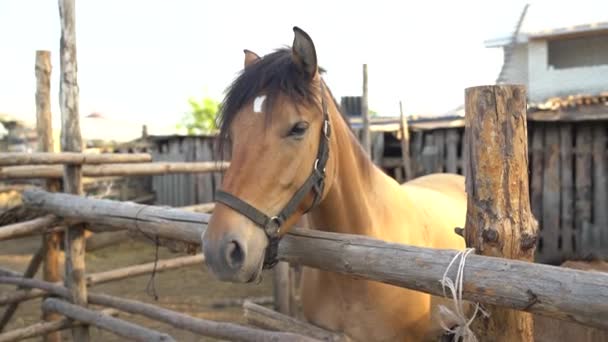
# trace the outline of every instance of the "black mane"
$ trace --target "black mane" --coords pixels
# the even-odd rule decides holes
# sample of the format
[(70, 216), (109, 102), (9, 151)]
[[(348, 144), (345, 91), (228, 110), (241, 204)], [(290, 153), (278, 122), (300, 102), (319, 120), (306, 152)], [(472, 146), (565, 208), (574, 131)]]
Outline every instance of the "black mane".
[(218, 124), (220, 131), (220, 140), (229, 139), (229, 127), (242, 107), (251, 101), (262, 92), (266, 95), (265, 106), (266, 119), (268, 120), (277, 96), (281, 94), (287, 97), (296, 104), (316, 104), (314, 93), (318, 87), (309, 80), (308, 76), (301, 71), (292, 60), (292, 54), (291, 49), (283, 48), (267, 55), (244, 69), (241, 73), (226, 90), (226, 95), (221, 105), (221, 110), (218, 117)]

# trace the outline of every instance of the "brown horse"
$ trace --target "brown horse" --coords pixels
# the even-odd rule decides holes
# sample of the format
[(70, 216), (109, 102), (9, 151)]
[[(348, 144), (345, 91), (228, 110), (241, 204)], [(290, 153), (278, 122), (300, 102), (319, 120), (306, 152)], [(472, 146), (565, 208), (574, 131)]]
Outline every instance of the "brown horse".
[[(464, 226), (466, 209), (464, 178), (456, 175), (438, 174), (422, 177), (400, 185), (374, 165), (359, 144), (339, 110), (338, 105), (322, 79), (313, 42), (307, 34), (294, 27), (295, 38), (291, 49), (281, 49), (262, 58), (245, 49), (245, 69), (228, 89), (221, 118), (221, 135), (231, 143), (231, 165), (225, 174), (218, 202), (202, 240), (207, 265), (219, 279), (234, 282), (248, 282), (257, 280), (264, 265), (272, 266), (272, 255), (277, 238), (283, 234), (307, 212), (311, 227), (338, 233), (360, 234), (387, 241), (420, 246), (461, 250), (465, 248), (464, 240), (454, 233), (454, 227)], [(309, 268), (305, 268), (302, 277), (302, 302), (305, 317), (315, 324), (336, 331), (343, 332), (355, 340), (366, 341), (419, 341), (441, 334), (437, 321), (431, 318), (432, 306), (430, 295), (385, 284)]]

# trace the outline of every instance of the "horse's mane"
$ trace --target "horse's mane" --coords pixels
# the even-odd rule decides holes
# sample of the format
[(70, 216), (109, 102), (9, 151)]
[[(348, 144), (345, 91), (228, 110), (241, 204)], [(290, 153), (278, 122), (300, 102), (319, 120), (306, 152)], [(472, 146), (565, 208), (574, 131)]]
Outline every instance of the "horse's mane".
[[(309, 81), (308, 77), (298, 68), (292, 60), (292, 53), (290, 48), (281, 48), (261, 58), (256, 62), (246, 67), (227, 89), (218, 118), (220, 145), (229, 140), (229, 127), (243, 106), (252, 101), (263, 92), (266, 96), (265, 105), (265, 121), (269, 122), (277, 96), (281, 94), (288, 97), (290, 101), (297, 105), (301, 104), (316, 105), (321, 112), (320, 104), (316, 102), (314, 94), (319, 86)], [(327, 87), (325, 87), (339, 111), (340, 107)], [(348, 120), (344, 120), (349, 127)], [(319, 68), (322, 74), (324, 69)], [(341, 117), (345, 118), (340, 110)]]

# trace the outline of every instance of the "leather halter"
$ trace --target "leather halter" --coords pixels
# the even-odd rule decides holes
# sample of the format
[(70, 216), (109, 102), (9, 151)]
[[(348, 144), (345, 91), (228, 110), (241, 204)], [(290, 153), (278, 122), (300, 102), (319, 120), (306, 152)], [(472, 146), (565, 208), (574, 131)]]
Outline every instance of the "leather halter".
[(243, 200), (231, 194), (221, 190), (216, 191), (215, 201), (224, 204), (248, 218), (264, 231), (268, 238), (269, 242), (265, 255), (263, 268), (267, 269), (272, 268), (278, 261), (277, 257), (280, 229), (284, 222), (293, 215), (305, 197), (310, 191), (314, 191), (314, 199), (312, 205), (304, 212), (306, 213), (315, 207), (320, 201), (323, 193), (325, 182), (325, 169), (329, 154), (329, 140), (331, 133), (331, 129), (327, 107), (324, 96), (325, 94), (323, 82), (321, 79), (321, 102), (323, 114), (323, 120), (322, 129), (317, 156), (314, 162), (312, 173), (279, 213), (271, 217), (267, 215)]

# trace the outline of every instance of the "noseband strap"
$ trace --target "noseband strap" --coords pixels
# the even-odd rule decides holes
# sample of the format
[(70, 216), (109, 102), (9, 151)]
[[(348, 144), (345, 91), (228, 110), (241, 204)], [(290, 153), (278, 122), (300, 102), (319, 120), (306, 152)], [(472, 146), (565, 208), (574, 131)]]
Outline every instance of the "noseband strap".
[(316, 206), (321, 201), (325, 183), (325, 169), (329, 156), (329, 139), (331, 135), (331, 129), (327, 107), (324, 95), (325, 95), (323, 82), (321, 80), (321, 102), (323, 114), (323, 122), (318, 151), (313, 167), (312, 173), (279, 213), (275, 216), (270, 217), (243, 200), (229, 193), (219, 190), (216, 192), (215, 201), (224, 204), (248, 218), (264, 231), (270, 241), (266, 251), (264, 262), (264, 269), (272, 268), (277, 262), (278, 243), (280, 239), (280, 230), (285, 221), (291, 217), (296, 211), (306, 196), (312, 191), (314, 195), (313, 204), (304, 212), (306, 213)]

